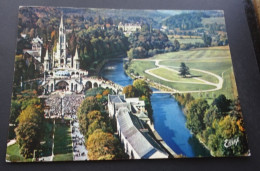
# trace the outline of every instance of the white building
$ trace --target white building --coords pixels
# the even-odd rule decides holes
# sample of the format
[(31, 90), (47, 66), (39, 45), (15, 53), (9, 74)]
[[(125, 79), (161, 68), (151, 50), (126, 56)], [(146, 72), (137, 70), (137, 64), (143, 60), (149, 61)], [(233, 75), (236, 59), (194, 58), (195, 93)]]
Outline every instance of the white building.
[(42, 48), (43, 41), (37, 36), (37, 37), (32, 39), (31, 43), (32, 45), (32, 49), (30, 50), (26, 49), (22, 52), (25, 54), (27, 53), (28, 54), (35, 58), (38, 62), (41, 62)]
[[(63, 24), (63, 15), (61, 18), (59, 29), (59, 36), (58, 41), (56, 46), (57, 48), (56, 52), (53, 52), (53, 54), (50, 54), (47, 48), (43, 63), (44, 69), (44, 80), (42, 84), (44, 88), (44, 94), (50, 93), (56, 90), (70, 91), (78, 93), (82, 92), (84, 88), (87, 81), (85, 77), (88, 76), (88, 72), (80, 69), (80, 60), (78, 54), (78, 49), (75, 50), (75, 54), (72, 59), (67, 53), (66, 32), (65, 28)], [(101, 84), (93, 81), (90, 81), (91, 86), (97, 86)]]
[(117, 131), (122, 144), (124, 144), (124, 148), (126, 153), (128, 154), (131, 159), (150, 159), (167, 158), (170, 156), (161, 147), (150, 135), (149, 131), (144, 127), (143, 123), (149, 120), (144, 108), (145, 106), (144, 101), (141, 101), (137, 98), (127, 98), (123, 95), (108, 95), (108, 102), (109, 116), (116, 119), (117, 127)]
[(118, 30), (123, 29), (121, 30), (125, 33), (123, 34), (132, 34), (130, 33), (134, 32), (138, 30), (141, 30), (141, 24), (139, 23), (134, 23), (136, 24), (131, 23), (127, 23), (123, 24), (121, 21), (118, 25)]

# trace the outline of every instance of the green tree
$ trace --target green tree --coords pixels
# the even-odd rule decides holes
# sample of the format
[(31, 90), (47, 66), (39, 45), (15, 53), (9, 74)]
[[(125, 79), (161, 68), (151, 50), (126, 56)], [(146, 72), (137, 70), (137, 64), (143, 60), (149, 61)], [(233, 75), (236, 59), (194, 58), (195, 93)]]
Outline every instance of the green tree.
[(10, 121), (8, 122), (15, 124), (19, 123), (18, 122), (18, 121), (17, 119), (20, 114), (21, 110), (21, 106), (19, 102), (18, 104), (18, 101), (14, 100), (11, 100), (11, 108), (10, 117)]
[(235, 117), (230, 117), (232, 116), (226, 115), (224, 119), (219, 122), (216, 132), (216, 134), (219, 138), (220, 143), (218, 145), (218, 154), (222, 156), (240, 156), (246, 153), (248, 149), (246, 137), (244, 131), (240, 131), (238, 123)]
[(136, 79), (133, 83), (134, 88), (137, 90), (138, 94), (139, 97), (143, 96), (143, 95), (149, 98), (150, 98), (150, 97), (152, 93), (152, 91), (146, 81), (142, 79)]
[(30, 105), (24, 110), (23, 110), (18, 118), (19, 122), (18, 126), (15, 130), (17, 142), (18, 142), (20, 149), (20, 153), (26, 158), (32, 157), (33, 155), (34, 150), (38, 148), (40, 144), (41, 134), (42, 123), (44, 118), (43, 117), (43, 108), (34, 105)]
[(221, 114), (216, 106), (211, 106), (206, 112), (203, 119), (204, 123), (207, 127), (211, 127), (214, 120), (216, 119), (220, 119), (222, 115)]
[(187, 128), (191, 130), (194, 134), (203, 133), (201, 132), (205, 129), (205, 125), (203, 121), (204, 115), (206, 111), (209, 107), (209, 106), (206, 100), (200, 99), (199, 99), (191, 102), (187, 107), (188, 111), (187, 112), (187, 120), (186, 124)]
[(205, 34), (203, 35), (203, 39), (205, 46), (211, 46), (212, 40), (213, 39), (209, 36)]
[(100, 129), (96, 129), (89, 137), (86, 143), (86, 146), (88, 150), (88, 155), (90, 160), (104, 160), (102, 159), (110, 160), (121, 159), (125, 156), (118, 140), (112, 135), (114, 134), (104, 132)]
[(92, 111), (90, 111), (87, 115), (88, 122), (91, 124), (92, 123), (97, 120), (104, 120), (104, 118), (101, 113), (100, 111), (94, 110)]
[(223, 113), (226, 112), (230, 111), (231, 100), (226, 98), (226, 96), (222, 94), (220, 95), (213, 101), (212, 105), (215, 105), (219, 110), (219, 111)]
[(89, 137), (95, 130), (100, 129), (104, 132), (108, 132), (112, 133), (113, 132), (111, 127), (108, 125), (107, 125), (105, 121), (101, 120), (97, 120), (93, 121), (88, 127), (88, 130), (86, 138), (87, 137)]
[(127, 98), (132, 97), (137, 97), (137, 92), (136, 88), (132, 85), (129, 85), (123, 88), (123, 92), (121, 93), (125, 94), (125, 95)]
[(185, 78), (187, 75), (190, 75), (189, 68), (189, 66), (188, 68), (184, 62), (182, 62), (180, 66), (179, 75)]
[(180, 44), (179, 41), (175, 39), (173, 43), (175, 49), (177, 52), (180, 48)]

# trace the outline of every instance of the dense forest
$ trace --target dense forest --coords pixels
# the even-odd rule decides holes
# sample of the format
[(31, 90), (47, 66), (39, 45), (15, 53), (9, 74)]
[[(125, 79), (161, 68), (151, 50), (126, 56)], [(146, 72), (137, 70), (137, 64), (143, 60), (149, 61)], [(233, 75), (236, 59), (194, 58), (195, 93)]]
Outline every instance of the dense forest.
[[(90, 70), (95, 68), (95, 64), (99, 61), (104, 59), (116, 57), (122, 55), (126, 56), (126, 52), (128, 49), (129, 44), (128, 40), (125, 36), (122, 31), (119, 31), (115, 29), (103, 29), (95, 27), (90, 27), (86, 30), (83, 30), (77, 33), (77, 44), (79, 48), (78, 48), (81, 59), (81, 68), (83, 69)], [(69, 41), (71, 46), (72, 46), (76, 44), (74, 35), (72, 35)]]
[(195, 99), (189, 94), (181, 95), (176, 93), (175, 98), (183, 108), (186, 115), (187, 120), (186, 124), (187, 128), (191, 130), (192, 133), (196, 135), (199, 140), (207, 146), (213, 156), (242, 156), (249, 152), (248, 151), (247, 140), (244, 127), (240, 103), (237, 99), (232, 101), (232, 100), (226, 98), (225, 95), (220, 95), (214, 99), (212, 104), (208, 104), (207, 100), (201, 99)]
[(169, 29), (180, 28), (182, 30), (190, 30), (196, 28), (202, 27), (203, 26), (201, 20), (202, 22), (202, 18), (207, 18), (211, 17), (205, 14), (206, 13), (198, 12), (195, 12), (191, 13), (185, 13), (173, 16), (170, 17), (163, 22), (163, 24), (169, 27)]
[(174, 45), (170, 40), (169, 42), (168, 36), (164, 33), (158, 30), (152, 30), (147, 27), (147, 29), (142, 29), (141, 31), (137, 31), (131, 34), (128, 39), (130, 44), (130, 49), (127, 54), (130, 59), (135, 58), (141, 58), (150, 57), (156, 54), (175, 51), (179, 48), (178, 42), (177, 41), (174, 47)]
[(125, 159), (128, 157), (124, 152), (123, 148), (120, 143), (119, 139), (112, 134), (116, 131), (115, 124), (112, 119), (109, 118), (107, 111), (105, 107), (107, 103), (108, 94), (113, 94), (112, 90), (108, 89), (98, 88), (94, 88), (86, 91), (86, 97), (78, 109), (77, 114), (79, 121), (80, 126), (80, 130), (85, 137), (86, 141), (85, 144), (88, 150), (88, 155), (90, 160), (106, 160)]

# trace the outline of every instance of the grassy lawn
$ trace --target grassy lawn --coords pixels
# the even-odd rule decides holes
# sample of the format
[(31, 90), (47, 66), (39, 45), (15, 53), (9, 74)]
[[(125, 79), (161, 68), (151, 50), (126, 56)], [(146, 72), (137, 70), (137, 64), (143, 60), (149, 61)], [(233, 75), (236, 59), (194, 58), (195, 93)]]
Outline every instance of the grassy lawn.
[(192, 94), (195, 98), (199, 98), (201, 97), (206, 98), (210, 105), (210, 103), (212, 103), (214, 98), (219, 96), (219, 95), (223, 94), (229, 99), (234, 99), (238, 97), (237, 89), (233, 72), (230, 67), (230, 70), (226, 71), (223, 75), (224, 79), (223, 88), (219, 90), (213, 92), (197, 93), (192, 93)]
[[(228, 98), (233, 99), (237, 97), (237, 92), (235, 80), (234, 75), (232, 68), (232, 63), (228, 46), (220, 46), (222, 47), (217, 47), (203, 48), (193, 49), (186, 51), (181, 51), (155, 55), (155, 56), (150, 59), (161, 59), (160, 64), (175, 69), (180, 66), (181, 62), (185, 62), (186, 65), (191, 69), (198, 69), (208, 71), (223, 77), (224, 81), (222, 89), (217, 91), (212, 92), (198, 93), (191, 93), (197, 98), (201, 97), (208, 98), (209, 100), (223, 93)], [(158, 83), (165, 85), (180, 91), (205, 90), (215, 88), (214, 86), (200, 84), (196, 84), (174, 83), (168, 82), (144, 73), (144, 70), (148, 69), (155, 68), (153, 61), (133, 61), (129, 68), (133, 69), (137, 74), (137, 71), (140, 75)], [(204, 73), (197, 71), (190, 70), (191, 75), (195, 76), (213, 83), (218, 83), (218, 79), (212, 75)], [(159, 69), (157, 70), (152, 70), (153, 73), (162, 77), (164, 77), (170, 80), (175, 80), (179, 78), (175, 76), (178, 73), (170, 73)]]
[(46, 119), (44, 123), (44, 136), (42, 141), (43, 143), (41, 147), (42, 151), (41, 149), (42, 153), (41, 151), (41, 156), (51, 156), (52, 154), (52, 147), (53, 141), (52, 137), (53, 133), (53, 121), (49, 119)]
[[(178, 40), (180, 44), (191, 44), (200, 43), (204, 43), (204, 41), (200, 38), (191, 38), (187, 37), (189, 38), (176, 38), (176, 40)], [(170, 39), (171, 42), (174, 42), (175, 39)]]
[(159, 68), (149, 71), (154, 74), (169, 80), (174, 81), (190, 82), (198, 83), (202, 83), (203, 82), (192, 78), (184, 78), (178, 75), (178, 72), (175, 72), (171, 70), (164, 68)]
[(211, 58), (207, 59), (195, 59), (185, 60), (185, 59), (173, 61), (167, 60), (161, 61), (160, 64), (163, 65), (170, 67), (179, 67), (181, 63), (181, 62), (185, 62), (186, 66), (187, 66), (191, 69), (198, 69), (208, 71), (216, 74), (220, 76), (222, 76), (222, 73), (227, 70), (231, 68), (232, 65), (231, 60), (230, 58), (223, 58), (225, 59), (217, 58), (209, 59)]
[(54, 161), (64, 161), (73, 160), (72, 147), (71, 133), (69, 123), (68, 121), (64, 121), (64, 123), (59, 122), (61, 121), (56, 121), (55, 127), (54, 148)]
[(6, 154), (7, 152), (6, 158), (8, 161), (15, 162), (31, 162), (32, 160), (32, 158), (25, 159), (21, 154), (20, 156), (20, 151), (18, 143), (16, 143), (7, 147), (7, 151)]
[[(136, 72), (133, 73), (140, 73), (138, 74), (153, 81), (170, 87), (180, 91), (185, 91), (192, 90), (190, 91), (197, 90), (206, 90), (215, 88), (215, 86), (208, 85), (202, 84), (192, 84), (180, 83), (176, 83), (164, 81), (160, 79), (145, 73), (144, 71), (147, 69), (151, 69), (156, 67), (153, 61), (132, 61), (128, 71), (131, 69), (132, 69)], [(186, 78), (189, 80), (192, 80), (188, 78)]]
[[(53, 125), (51, 120), (44, 120), (44, 135), (42, 140), (41, 141), (41, 146), (39, 150), (38, 151), (40, 152), (40, 156), (50, 156), (52, 151), (52, 131)], [(16, 143), (12, 145), (7, 147), (7, 157), (6, 159), (10, 161), (19, 162), (31, 162), (32, 160), (32, 158), (26, 159), (21, 155), (20, 154), (20, 149), (18, 143)], [(36, 154), (37, 156), (37, 153)]]
[(178, 83), (172, 83), (171, 85), (170, 83), (170, 87), (171, 87), (180, 91), (192, 91), (207, 90), (216, 88), (215, 86), (204, 84), (194, 84)]
[(202, 22), (204, 25), (209, 24), (215, 24), (213, 23), (221, 24), (225, 24), (225, 20), (224, 17), (211, 17), (209, 18), (202, 18)]
[(148, 69), (156, 68), (155, 63), (152, 61), (132, 61), (130, 66), (129, 67), (128, 71), (132, 70), (130, 69), (134, 70), (135, 75), (137, 73), (143, 76), (147, 76), (148, 74), (147, 75), (144, 71)]
[(171, 52), (163, 54), (159, 54), (154, 56), (153, 59), (177, 59), (181, 60), (196, 59), (201, 58), (224, 57), (230, 57), (230, 52), (228, 46), (225, 46), (221, 47), (217, 47), (203, 48), (193, 49), (185, 51)]
[(197, 71), (195, 71), (191, 70), (190, 72), (192, 76), (205, 80), (213, 83), (218, 83), (219, 81), (216, 77), (209, 74)]

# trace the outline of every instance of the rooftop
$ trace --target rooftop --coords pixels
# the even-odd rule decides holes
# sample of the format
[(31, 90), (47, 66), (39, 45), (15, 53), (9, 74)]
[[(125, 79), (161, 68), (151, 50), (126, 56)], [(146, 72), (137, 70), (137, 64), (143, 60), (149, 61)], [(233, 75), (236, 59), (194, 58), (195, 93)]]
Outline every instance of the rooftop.
[(117, 117), (118, 122), (122, 133), (141, 158), (148, 158), (154, 154), (155, 152), (159, 151), (163, 151), (158, 149), (161, 149), (157, 147), (160, 146), (149, 136), (147, 132), (146, 133), (142, 133), (137, 129), (142, 129), (143, 127), (140, 120), (134, 116), (132, 116), (129, 112), (128, 108), (123, 107), (119, 109)]

